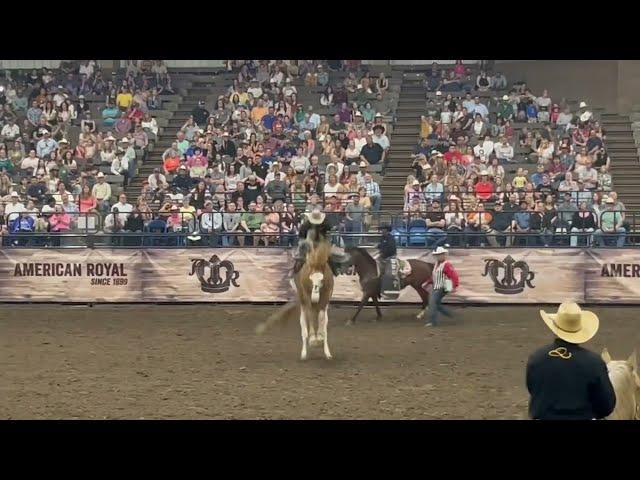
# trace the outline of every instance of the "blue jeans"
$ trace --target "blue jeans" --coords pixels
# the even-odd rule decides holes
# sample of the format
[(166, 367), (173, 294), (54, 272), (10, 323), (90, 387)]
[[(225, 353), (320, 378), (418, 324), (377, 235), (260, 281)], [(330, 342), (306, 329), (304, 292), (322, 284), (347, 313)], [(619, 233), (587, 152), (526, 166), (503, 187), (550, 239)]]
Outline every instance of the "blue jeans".
[(623, 227), (615, 228), (616, 233), (606, 233), (599, 229), (594, 232), (593, 236), (594, 246), (606, 246), (606, 238), (616, 238), (616, 246), (619, 248), (624, 246), (626, 237), (626, 231)]
[(426, 309), (427, 318), (428, 322), (435, 326), (438, 324), (437, 320), (439, 312), (448, 317), (451, 317), (452, 315), (450, 311), (442, 306), (442, 300), (446, 294), (443, 288), (439, 288), (432, 291), (429, 299), (429, 303)]
[[(355, 221), (345, 220), (345, 233), (360, 234), (363, 232), (363, 225), (361, 221)], [(356, 246), (360, 245), (361, 237), (353, 237), (349, 236), (345, 238), (345, 243), (349, 246)]]
[(223, 235), (222, 238), (222, 246), (225, 247), (236, 246), (237, 244), (237, 237), (233, 235)]

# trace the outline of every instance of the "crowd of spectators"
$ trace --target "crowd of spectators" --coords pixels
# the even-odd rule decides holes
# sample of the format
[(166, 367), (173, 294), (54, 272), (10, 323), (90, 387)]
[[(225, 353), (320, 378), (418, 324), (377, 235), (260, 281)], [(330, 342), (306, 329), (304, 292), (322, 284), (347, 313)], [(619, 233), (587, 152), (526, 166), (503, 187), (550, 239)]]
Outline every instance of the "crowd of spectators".
[(135, 175), (139, 161), (144, 161), (149, 145), (157, 138), (158, 126), (153, 111), (161, 107), (160, 95), (173, 94), (171, 78), (163, 61), (128, 61), (125, 71), (115, 71), (106, 79), (98, 62), (94, 60), (61, 62), (60, 68), (55, 70), (45, 68), (31, 71), (11, 70), (4, 71), (0, 83), (0, 103), (2, 110), (0, 121), (0, 197), (3, 204), (0, 211), (0, 222), (3, 233), (34, 232), (63, 232), (98, 224), (96, 220), (80, 214), (94, 214), (100, 218), (112, 210), (112, 186), (106, 180), (105, 171), (114, 182), (126, 186), (129, 178)]
[[(434, 67), (426, 76), (425, 87), (433, 92), (427, 94), (426, 115), (421, 116), (421, 138), (411, 159), (415, 174), (408, 176), (405, 188), (405, 218), (396, 225), (398, 234), (413, 232), (420, 242), (436, 245), (446, 242), (466, 246), (522, 243), (548, 246), (563, 242), (575, 246), (582, 235), (591, 244), (613, 243), (622, 247), (629, 227), (625, 219), (625, 207), (612, 190), (612, 180), (609, 170), (611, 161), (605, 147), (606, 133), (585, 102), (580, 102), (578, 110), (573, 112), (564, 100), (554, 103), (546, 90), (537, 96), (521, 81), (507, 90), (506, 78), (502, 74), (490, 75), (481, 71), (474, 82), (460, 62), (448, 75)], [(504, 95), (497, 97), (479, 93), (492, 90), (504, 90)]]
[[(194, 209), (193, 215), (186, 215), (180, 228), (189, 232), (191, 241), (203, 242), (201, 233), (217, 233), (215, 242), (220, 245), (288, 243), (297, 230), (300, 220), (299, 214), (318, 205), (328, 212), (337, 230), (360, 232), (365, 229), (371, 213), (379, 211), (381, 198), (379, 186), (372, 173), (375, 165), (383, 165), (390, 147), (385, 116), (390, 110), (392, 102), (388, 97), (389, 81), (383, 74), (358, 73), (357, 65), (345, 62), (301, 61), (231, 61), (228, 66), (235, 75), (225, 94), (219, 96), (211, 106), (203, 99), (185, 121), (171, 146), (162, 153), (162, 164), (144, 182), (138, 205), (154, 205), (164, 214), (184, 203)], [(317, 95), (320, 110), (312, 104), (304, 105), (298, 98), (303, 91), (306, 98)]]
[[(381, 196), (375, 173), (384, 165), (390, 148), (388, 116), (395, 106), (387, 76), (363, 72), (356, 61), (228, 61), (227, 68), (234, 76), (225, 93), (209, 104), (204, 98), (184, 122), (171, 146), (162, 153), (162, 164), (144, 181), (140, 197), (128, 200), (124, 193), (115, 196), (107, 176), (122, 176), (125, 186), (159, 132), (152, 110), (162, 108), (161, 95), (175, 93), (164, 61), (128, 61), (125, 69), (105, 80), (98, 62), (63, 62), (59, 70), (7, 71), (0, 83), (0, 138), (0, 224), (3, 234), (28, 232), (55, 233), (99, 226), (106, 233), (146, 232), (187, 232), (190, 244), (228, 245), (293, 244), (302, 212), (321, 206), (336, 231), (356, 234), (367, 231), (380, 208)], [(576, 245), (580, 235), (597, 244), (612, 236), (616, 245), (624, 245), (627, 231), (624, 206), (611, 189), (610, 160), (605, 147), (606, 133), (584, 101), (574, 113), (564, 100), (554, 103), (546, 90), (538, 97), (522, 81), (509, 87), (504, 75), (481, 72), (474, 78), (460, 61), (450, 72), (435, 65), (425, 77), (426, 113), (420, 119), (420, 141), (411, 160), (415, 173), (406, 180), (404, 214), (396, 217), (398, 234), (418, 232), (429, 246), (444, 243), (467, 245), (557, 244), (561, 239)], [(101, 118), (94, 121), (90, 107), (98, 99)], [(316, 95), (320, 108), (297, 99)]]

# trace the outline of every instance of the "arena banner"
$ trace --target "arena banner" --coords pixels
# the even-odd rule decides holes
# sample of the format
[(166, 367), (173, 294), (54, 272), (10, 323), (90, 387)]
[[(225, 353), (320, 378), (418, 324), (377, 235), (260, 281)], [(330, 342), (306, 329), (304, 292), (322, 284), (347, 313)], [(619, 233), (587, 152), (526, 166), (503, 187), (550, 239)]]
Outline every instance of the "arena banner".
[[(280, 302), (290, 300), (295, 295), (289, 284), (292, 262), (290, 249), (193, 249), (90, 250), (60, 250), (48, 249), (0, 250), (0, 301), (57, 302)], [(462, 286), (454, 293), (444, 300), (451, 303), (558, 303), (568, 299), (591, 303), (640, 303), (640, 268), (637, 251), (621, 249), (460, 249), (451, 251), (450, 259), (460, 274)], [(359, 301), (362, 295), (356, 275), (351, 271), (336, 278), (333, 299), (337, 301)], [(434, 262), (429, 250), (401, 249), (397, 252), (401, 259), (417, 259)], [(398, 302), (412, 303), (421, 301), (416, 292), (409, 287), (401, 293)]]
[(0, 301), (51, 302), (122, 302), (133, 301), (140, 296), (142, 289), (142, 277), (140, 272), (142, 252), (135, 250), (56, 250), (44, 249), (0, 250)]

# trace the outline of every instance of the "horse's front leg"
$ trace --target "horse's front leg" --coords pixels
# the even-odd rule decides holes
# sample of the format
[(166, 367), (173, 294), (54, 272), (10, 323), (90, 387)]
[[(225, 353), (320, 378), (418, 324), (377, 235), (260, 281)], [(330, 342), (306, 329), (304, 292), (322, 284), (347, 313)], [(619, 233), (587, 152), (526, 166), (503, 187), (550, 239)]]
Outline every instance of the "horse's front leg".
[(355, 313), (350, 320), (347, 321), (345, 325), (350, 326), (354, 324), (357, 317), (363, 308), (364, 305), (367, 301), (369, 297), (368, 297), (366, 293), (364, 293), (361, 301)]

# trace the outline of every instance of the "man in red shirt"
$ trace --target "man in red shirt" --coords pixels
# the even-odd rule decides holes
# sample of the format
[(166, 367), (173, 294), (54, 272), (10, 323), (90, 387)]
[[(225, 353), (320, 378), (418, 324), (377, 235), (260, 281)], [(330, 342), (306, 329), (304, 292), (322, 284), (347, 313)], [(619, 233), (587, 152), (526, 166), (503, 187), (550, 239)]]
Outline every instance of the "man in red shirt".
[(424, 313), (428, 314), (428, 322), (424, 325), (427, 327), (437, 326), (437, 322), (438, 312), (448, 317), (452, 316), (451, 312), (442, 306), (442, 301), (445, 295), (454, 291), (459, 287), (459, 278), (455, 269), (447, 259), (448, 250), (442, 247), (439, 247), (431, 253), (436, 261), (433, 269), (432, 278), (423, 284), (422, 288), (426, 290), (429, 284), (433, 284), (431, 295), (429, 297), (429, 303)]
[(494, 186), (493, 182), (489, 179), (487, 170), (482, 170), (480, 173), (480, 179), (475, 186), (476, 196), (479, 200), (484, 201), (490, 200), (494, 192)]
[(457, 148), (455, 145), (450, 145), (448, 150), (444, 155), (444, 159), (447, 165), (453, 161), (453, 162), (458, 163), (462, 163), (463, 159), (463, 155), (462, 154)]

